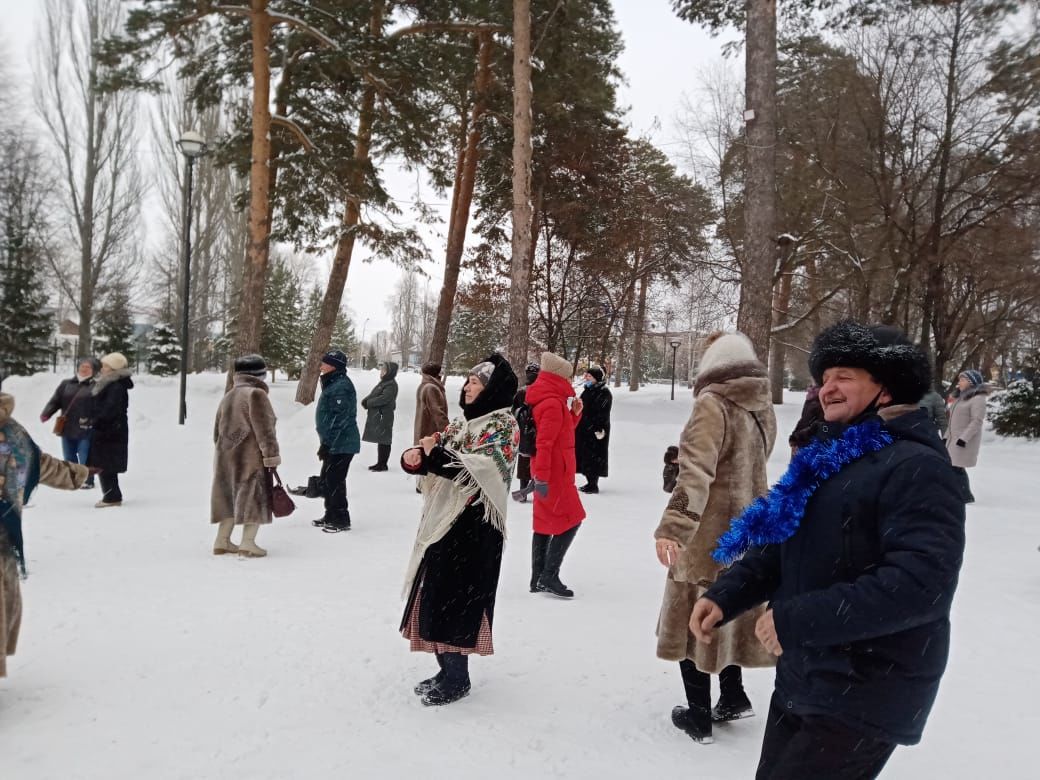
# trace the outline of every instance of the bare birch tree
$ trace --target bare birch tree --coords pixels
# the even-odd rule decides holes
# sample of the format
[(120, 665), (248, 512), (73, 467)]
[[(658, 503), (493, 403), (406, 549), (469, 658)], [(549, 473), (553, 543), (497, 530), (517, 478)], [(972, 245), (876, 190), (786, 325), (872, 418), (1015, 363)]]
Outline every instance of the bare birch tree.
[(59, 198), (69, 226), (71, 244), (77, 253), (78, 271), (69, 275), (59, 263), (54, 267), (64, 291), (76, 304), (79, 317), (79, 342), (84, 353), (90, 349), (95, 302), (99, 286), (121, 261), (132, 256), (145, 186), (137, 164), (135, 145), (135, 97), (126, 93), (102, 93), (98, 87), (102, 72), (96, 53), (99, 42), (120, 30), (121, 10), (117, 0), (47, 0), (38, 42), (34, 74), (34, 102), (58, 156)]

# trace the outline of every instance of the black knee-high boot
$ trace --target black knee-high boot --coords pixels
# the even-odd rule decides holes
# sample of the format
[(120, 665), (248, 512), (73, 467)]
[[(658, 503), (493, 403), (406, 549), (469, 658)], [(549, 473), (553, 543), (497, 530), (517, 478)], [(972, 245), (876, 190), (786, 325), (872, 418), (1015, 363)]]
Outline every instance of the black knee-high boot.
[(716, 722), (724, 722), (753, 716), (754, 714), (751, 703), (745, 692), (742, 682), (742, 669), (736, 665), (728, 665), (719, 674), (720, 694), (717, 704), (712, 710), (712, 720)]
[(468, 656), (461, 653), (443, 653), (439, 657), (443, 664), (444, 678), (423, 696), (422, 703), (429, 706), (436, 706), (448, 704), (467, 696), (472, 688), (468, 672)]
[(537, 583), (539, 589), (563, 598), (572, 598), (575, 594), (560, 581), (559, 574), (564, 558), (580, 526), (580, 523), (562, 534), (552, 536), (548, 545), (544, 569)]
[(687, 707), (678, 706), (672, 709), (671, 717), (674, 725), (689, 735), (694, 741), (704, 744), (713, 743), (710, 697), (710, 675), (699, 671), (691, 660), (686, 659), (680, 662), (680, 669), (688, 704)]
[(537, 582), (545, 569), (546, 558), (551, 536), (544, 534), (534, 533), (532, 539), (532, 572), (530, 584), (530, 592), (534, 593), (542, 591)]

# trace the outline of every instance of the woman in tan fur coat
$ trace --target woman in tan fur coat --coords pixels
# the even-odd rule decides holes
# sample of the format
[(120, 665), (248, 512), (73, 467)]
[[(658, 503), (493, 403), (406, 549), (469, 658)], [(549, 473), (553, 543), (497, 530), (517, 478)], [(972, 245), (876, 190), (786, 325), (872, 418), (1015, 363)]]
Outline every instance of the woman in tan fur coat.
[[(213, 550), (214, 555), (236, 553), (248, 557), (263, 557), (268, 553), (255, 542), (259, 525), (272, 522), (271, 499), (271, 476), (268, 470), (277, 467), (281, 462), (275, 429), (276, 418), (268, 396), (268, 387), (263, 380), (268, 368), (260, 355), (247, 355), (236, 360), (233, 387), (223, 398), (217, 412), (214, 431), (215, 453), (214, 477), (211, 498), (211, 522), (219, 527)], [(242, 540), (239, 545), (232, 544), (230, 536), (236, 524), (243, 525)]]
[(20, 627), (22, 608), (19, 573), (25, 574), (25, 561), (22, 533), (22, 511), (38, 483), (56, 488), (73, 490), (81, 487), (88, 476), (88, 468), (83, 465), (66, 462), (41, 452), (24, 428), (11, 417), (15, 404), (12, 396), (0, 392), (0, 678), (6, 676), (6, 657), (15, 654)]
[[(761, 609), (749, 611), (720, 630), (720, 637), (710, 646), (697, 642), (688, 629), (695, 599), (714, 582), (722, 567), (710, 558), (719, 536), (729, 529), (729, 521), (767, 489), (766, 463), (776, 438), (776, 420), (772, 408), (766, 369), (756, 358), (751, 342), (741, 333), (716, 336), (702, 356), (697, 375), (693, 413), (683, 431), (679, 451), (677, 483), (655, 534), (658, 559), (669, 569), (659, 621), (657, 655), (664, 660), (679, 661), (689, 707), (673, 708), (672, 723), (701, 743), (712, 742), (712, 721), (732, 720), (754, 714), (742, 686), (741, 667), (772, 667), (776, 661), (761, 645), (753, 632)], [(721, 696), (712, 711), (709, 674), (720, 674)]]

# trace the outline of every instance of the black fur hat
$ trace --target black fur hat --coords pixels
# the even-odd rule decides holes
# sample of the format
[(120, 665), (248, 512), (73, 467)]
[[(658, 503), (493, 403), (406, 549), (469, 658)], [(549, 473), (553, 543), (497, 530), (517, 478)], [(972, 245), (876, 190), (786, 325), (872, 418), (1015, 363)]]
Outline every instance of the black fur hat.
[(249, 354), (237, 358), (234, 363), (234, 369), (235, 373), (243, 373), (262, 378), (266, 377), (267, 369), (266, 362), (262, 356), (255, 354)]
[(909, 341), (903, 332), (897, 328), (883, 325), (865, 326), (847, 319), (824, 330), (815, 339), (809, 358), (810, 373), (817, 385), (823, 385), (823, 372), (832, 367), (847, 367), (865, 369), (888, 391), (894, 404), (917, 404), (931, 385), (931, 369), (927, 356), (921, 348)]

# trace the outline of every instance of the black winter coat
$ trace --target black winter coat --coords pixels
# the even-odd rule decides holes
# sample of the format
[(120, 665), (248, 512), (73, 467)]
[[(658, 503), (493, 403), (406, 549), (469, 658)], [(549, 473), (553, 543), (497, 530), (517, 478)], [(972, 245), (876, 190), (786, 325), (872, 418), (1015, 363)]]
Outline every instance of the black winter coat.
[(42, 411), (43, 416), (49, 418), (60, 411), (66, 418), (61, 437), (77, 440), (89, 435), (92, 427), (93, 405), (92, 389), (95, 380), (80, 382), (76, 377), (62, 381)]
[[(407, 601), (400, 629), (405, 629), (421, 583), (422, 590), (419, 612), (419, 634), (424, 640), (467, 648), (475, 647), (484, 614), (492, 626), (503, 550), (503, 534), (484, 519), (484, 506), (471, 504), (462, 511), (446, 535), (426, 550)], [(442, 447), (435, 447), (428, 456), (424, 456), (422, 467), (417, 471), (406, 468), (402, 459), (402, 468), (414, 474), (435, 474), (450, 479), (457, 477), (462, 468), (448, 465), (450, 457)]]
[(520, 433), (519, 448), (519, 454), (526, 457), (533, 457), (536, 453), (536, 430), (532, 411), (526, 403), (526, 387), (517, 392), (511, 409), (513, 415), (517, 422)]
[(94, 388), (94, 432), (87, 465), (108, 473), (122, 473), (127, 470), (128, 458), (128, 392), (134, 386), (128, 370), (124, 369), (115, 377), (107, 381), (105, 377), (99, 377)]
[[(917, 409), (886, 422), (885, 428), (897, 439), (892, 445), (853, 462), (819, 486), (810, 499), (796, 533), (782, 544), (753, 549), (721, 576), (705, 595), (719, 605), (727, 621), (763, 601), (771, 601), (777, 636), (783, 650), (777, 665), (776, 690), (782, 704), (796, 715), (829, 715), (868, 735), (901, 745), (918, 743), (947, 662), (950, 638), (950, 610), (964, 551), (964, 507), (949, 459), (925, 411)], [(819, 436), (833, 436), (835, 425), (818, 425)]]
[[(583, 405), (581, 418), (575, 430), (575, 443), (577, 472), (587, 477), (608, 477), (608, 455), (610, 435), (610, 416), (612, 405), (612, 394), (605, 382), (599, 382), (584, 389), (580, 397)], [(600, 430), (604, 435), (601, 440), (594, 435)]]

